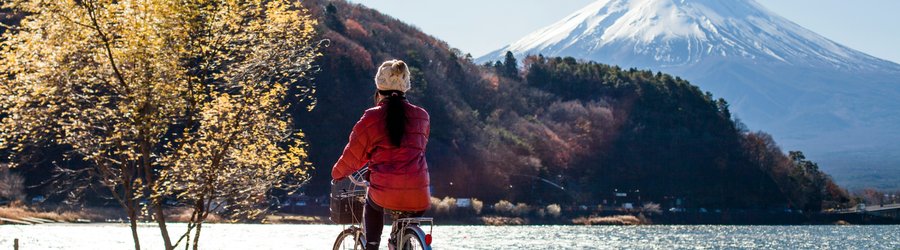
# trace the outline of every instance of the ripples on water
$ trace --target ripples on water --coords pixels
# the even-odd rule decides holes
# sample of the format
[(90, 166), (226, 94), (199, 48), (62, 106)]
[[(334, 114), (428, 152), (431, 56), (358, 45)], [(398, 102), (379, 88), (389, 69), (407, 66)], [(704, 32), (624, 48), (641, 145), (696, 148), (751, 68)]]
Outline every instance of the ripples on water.
[[(720, 248), (733, 249), (808, 249), (813, 248), (836, 249), (900, 249), (900, 225), (886, 226), (510, 226), (506, 227), (486, 226), (439, 226), (434, 227), (434, 249), (674, 249)], [(343, 226), (335, 225), (267, 225), (211, 224), (204, 226), (201, 241), (201, 249), (328, 249)], [(20, 238), (20, 249), (133, 249), (130, 231), (126, 224), (46, 224), (32, 226), (0, 225), (0, 249), (11, 249), (13, 238)], [(161, 241), (156, 228), (151, 225), (141, 225), (140, 232), (143, 249), (161, 249)], [(185, 224), (174, 224), (169, 227), (172, 232), (184, 229)]]

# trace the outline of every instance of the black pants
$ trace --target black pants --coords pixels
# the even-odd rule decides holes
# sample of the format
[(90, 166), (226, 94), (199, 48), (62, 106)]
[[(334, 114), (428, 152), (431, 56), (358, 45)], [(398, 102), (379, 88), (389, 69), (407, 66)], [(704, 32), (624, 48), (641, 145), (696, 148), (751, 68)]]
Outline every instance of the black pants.
[[(364, 216), (363, 214), (365, 236), (367, 241), (366, 249), (378, 249), (383, 231), (385, 209), (379, 206), (372, 201), (370, 197), (366, 199), (366, 204), (364, 208)], [(425, 211), (418, 211), (414, 212), (403, 213), (409, 217), (419, 217), (423, 215)], [(392, 230), (399, 230), (399, 228), (392, 228)]]

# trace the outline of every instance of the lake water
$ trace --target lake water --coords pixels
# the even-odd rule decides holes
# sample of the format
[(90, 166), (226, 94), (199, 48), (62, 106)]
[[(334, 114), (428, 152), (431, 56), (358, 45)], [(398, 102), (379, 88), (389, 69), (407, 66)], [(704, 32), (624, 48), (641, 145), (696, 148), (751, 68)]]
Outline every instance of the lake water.
[[(438, 249), (680, 249), (812, 249), (900, 249), (900, 225), (884, 226), (445, 226), (437, 225), (433, 232), (433, 248)], [(343, 227), (338, 225), (271, 225), (211, 224), (204, 226), (201, 241), (201, 249), (328, 249)], [(12, 249), (13, 239), (18, 237), (21, 250), (42, 249), (133, 249), (130, 231), (126, 224), (46, 224), (29, 226), (5, 225), (0, 226), (0, 249)], [(161, 249), (161, 241), (157, 229), (148, 224), (140, 227), (142, 247), (146, 249)], [(185, 224), (172, 224), (169, 231), (184, 230)]]

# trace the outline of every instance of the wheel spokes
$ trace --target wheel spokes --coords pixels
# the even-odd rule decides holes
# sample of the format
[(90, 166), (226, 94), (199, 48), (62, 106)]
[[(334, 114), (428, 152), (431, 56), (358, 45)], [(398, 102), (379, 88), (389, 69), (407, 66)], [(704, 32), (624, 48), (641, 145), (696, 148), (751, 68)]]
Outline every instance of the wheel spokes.
[(362, 241), (358, 235), (352, 234), (344, 234), (342, 238), (340, 240), (337, 247), (340, 247), (337, 249), (348, 250), (361, 250), (365, 248)]

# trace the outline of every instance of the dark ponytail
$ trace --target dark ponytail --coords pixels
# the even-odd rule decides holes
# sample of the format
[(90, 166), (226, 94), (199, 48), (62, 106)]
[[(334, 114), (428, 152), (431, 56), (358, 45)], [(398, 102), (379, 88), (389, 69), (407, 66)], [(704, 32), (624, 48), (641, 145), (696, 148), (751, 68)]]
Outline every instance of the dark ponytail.
[(384, 97), (386, 117), (386, 125), (389, 138), (391, 143), (399, 147), (405, 132), (405, 127), (407, 120), (405, 109), (404, 100), (406, 99), (403, 92), (399, 91), (390, 90), (388, 91), (378, 91), (378, 93)]

